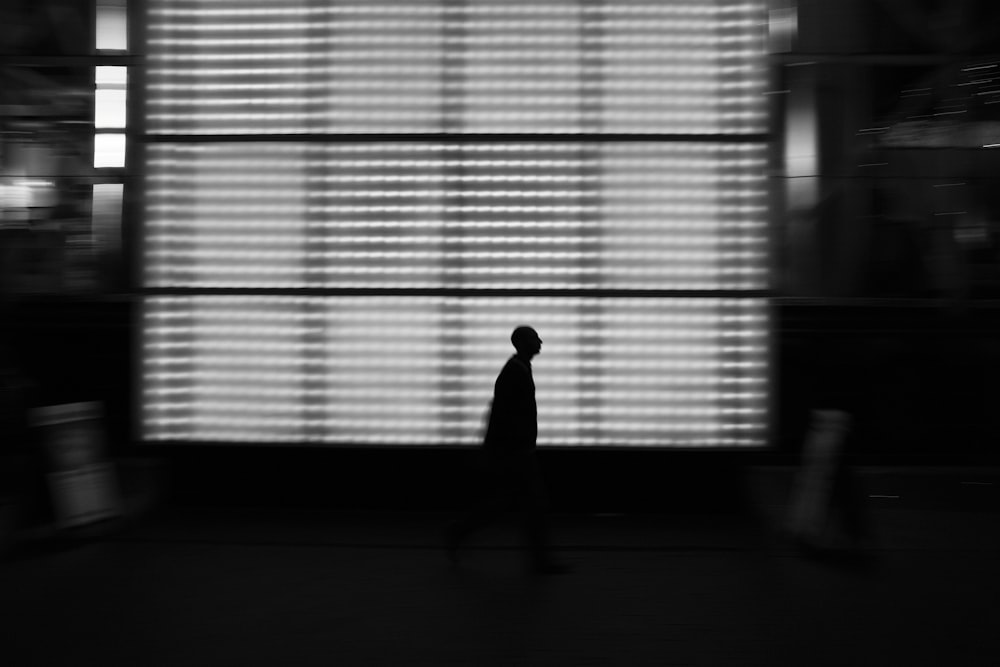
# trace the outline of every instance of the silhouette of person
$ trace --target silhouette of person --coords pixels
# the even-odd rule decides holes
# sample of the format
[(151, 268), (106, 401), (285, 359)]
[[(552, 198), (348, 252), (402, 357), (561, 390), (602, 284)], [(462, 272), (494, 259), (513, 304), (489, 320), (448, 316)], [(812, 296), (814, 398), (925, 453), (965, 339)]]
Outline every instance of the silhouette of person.
[(457, 563), (459, 546), (471, 535), (491, 523), (512, 503), (518, 511), (529, 569), (541, 574), (558, 574), (568, 571), (567, 566), (552, 561), (547, 541), (546, 496), (536, 457), (537, 409), (531, 359), (540, 352), (542, 341), (534, 329), (527, 326), (519, 326), (512, 332), (511, 341), (517, 352), (505, 364), (497, 378), (482, 448), (487, 493), (479, 505), (449, 527), (446, 537), (448, 554), (453, 564)]

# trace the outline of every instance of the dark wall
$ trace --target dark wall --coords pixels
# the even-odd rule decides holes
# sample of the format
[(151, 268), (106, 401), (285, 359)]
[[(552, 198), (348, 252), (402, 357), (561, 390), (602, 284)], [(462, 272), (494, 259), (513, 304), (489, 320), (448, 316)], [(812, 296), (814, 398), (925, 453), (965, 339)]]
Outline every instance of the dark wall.
[(779, 309), (778, 347), (779, 403), (781, 410), (779, 450), (793, 452), (800, 439), (803, 416), (808, 407), (846, 408), (857, 420), (851, 449), (860, 462), (873, 463), (979, 464), (998, 461), (995, 445), (1000, 428), (996, 410), (1000, 393), (995, 377), (1000, 366), (1000, 309), (986, 302), (964, 306), (938, 301), (909, 301), (890, 306), (880, 303), (855, 300), (833, 305), (787, 304)]

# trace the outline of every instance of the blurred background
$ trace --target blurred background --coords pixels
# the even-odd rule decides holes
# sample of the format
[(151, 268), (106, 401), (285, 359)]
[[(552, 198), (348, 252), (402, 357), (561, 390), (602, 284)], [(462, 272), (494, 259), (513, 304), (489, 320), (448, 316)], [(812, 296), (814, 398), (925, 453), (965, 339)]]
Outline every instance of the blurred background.
[[(49, 459), (27, 464), (42, 437), (30, 411), (45, 406), (96, 402), (100, 407), (102, 457), (130, 470), (170, 469), (170, 493), (281, 502), (448, 504), (448, 492), (432, 490), (466, 461), (468, 447), (440, 447), (431, 435), (413, 447), (365, 448), (362, 439), (307, 437), (278, 444), (192, 437), (179, 444), (149, 425), (149, 318), (169, 311), (170, 298), (224, 294), (233, 287), (185, 265), (184, 237), (159, 245), (149, 235), (174, 227), (147, 204), (150, 191), (180, 211), (234, 203), (203, 188), (198, 202), (161, 190), (206, 178), (202, 158), (244, 160), (240, 145), (228, 153), (234, 134), (259, 134), (257, 161), (276, 159), (267, 149), (292, 137), (304, 156), (354, 132), (397, 143), (429, 128), (443, 146), (456, 137), (578, 135), (584, 181), (589, 167), (615, 158), (586, 152), (587, 141), (716, 141), (719, 134), (762, 149), (753, 174), (767, 203), (760, 233), (767, 251), (746, 284), (671, 286), (659, 296), (750, 298), (766, 313), (766, 414), (750, 447), (721, 445), (702, 452), (651, 439), (640, 450), (616, 451), (614, 439), (593, 438), (586, 451), (562, 447), (554, 483), (569, 503), (591, 501), (590, 472), (608, 469), (606, 498), (656, 482), (658, 470), (682, 461), (715, 469), (731, 462), (796, 463), (813, 408), (845, 409), (854, 416), (850, 456), (859, 465), (996, 465), (1000, 306), (1000, 53), (1000, 8), (985, 0), (773, 0), (757, 3), (717, 3), (720, 12), (742, 12), (752, 44), (749, 86), (732, 121), (712, 127), (658, 124), (633, 115), (608, 86), (597, 103), (584, 92), (567, 125), (525, 124), (489, 115), (490, 98), (425, 97), (347, 86), (342, 95), (373, 94), (384, 115), (339, 115), (336, 98), (306, 97), (265, 123), (239, 130), (239, 102), (224, 101), (222, 121), (205, 111), (178, 61), (216, 57), (209, 42), (184, 52), (184, 12), (194, 12), (198, 3), (95, 0), (9, 0), (0, 11), (0, 328), (2, 334), (4, 455), (14, 469), (51, 467)], [(611, 52), (602, 36), (615, 29), (604, 3), (553, 3), (597, 20), (581, 29), (581, 52), (578, 76), (585, 91), (610, 79), (612, 68), (587, 63)], [(573, 288), (649, 291), (664, 277), (653, 272), (640, 279), (591, 283), (584, 262)], [(496, 289), (536, 289), (535, 296), (561, 296), (564, 285), (529, 273)], [(254, 295), (271, 295), (275, 285), (253, 282), (254, 260), (241, 264)], [(293, 284), (303, 297), (326, 297), (331, 282)], [(416, 282), (420, 295), (446, 298), (453, 284)], [(467, 82), (442, 57), (441, 90)], [(304, 160), (304, 178), (329, 178), (329, 162)], [(446, 26), (442, 38), (470, 41), (471, 22)], [(300, 38), (321, 44), (340, 38), (303, 27)], [(420, 126), (426, 113), (440, 114), (442, 125)], [(441, 16), (479, 6), (444, 4)], [(409, 2), (416, 17), (438, 5)], [(409, 160), (402, 147), (388, 147), (392, 160)], [(316, 89), (306, 67), (300, 91)], [(341, 129), (324, 124), (324, 114), (343, 119)], [(588, 237), (574, 238), (585, 261)], [(564, 137), (546, 155), (568, 150)], [(560, 118), (557, 98), (547, 118)], [(500, 69), (499, 82), (518, 80)], [(305, 212), (296, 224), (316, 224)], [(657, 94), (670, 100), (670, 82)]]
[[(1000, 2), (976, 0), (0, 0), (0, 628), (2, 665), (443, 664), (973, 665), (997, 662), (1000, 352)], [(494, 378), (509, 354), (512, 327), (533, 323), (545, 344), (533, 364), (539, 404), (539, 463), (550, 496), (554, 547), (579, 568), (553, 581), (521, 576), (510, 525), (467, 545), (458, 568), (446, 566), (443, 528), (481, 492), (476, 452)]]

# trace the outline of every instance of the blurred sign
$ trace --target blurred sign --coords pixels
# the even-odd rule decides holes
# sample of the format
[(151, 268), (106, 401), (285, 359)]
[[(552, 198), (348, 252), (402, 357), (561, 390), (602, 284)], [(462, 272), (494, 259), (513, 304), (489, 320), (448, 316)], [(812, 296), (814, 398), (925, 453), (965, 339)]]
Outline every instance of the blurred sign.
[(1000, 144), (1000, 122), (971, 122), (932, 120), (914, 120), (899, 123), (891, 127), (880, 137), (879, 142), (883, 147), (956, 148), (977, 148), (990, 147)]
[(114, 468), (111, 463), (104, 461), (104, 437), (100, 422), (101, 406), (96, 401), (40, 407), (32, 411), (32, 424), (41, 430), (41, 440), (49, 465), (48, 480), (57, 528), (70, 528), (122, 515), (121, 500)]
[(116, 517), (122, 515), (120, 498), (117, 492), (117, 480), (113, 466), (109, 463), (88, 465), (72, 471), (50, 473), (48, 477), (57, 528), (70, 528)]
[(814, 410), (812, 414), (812, 424), (804, 446), (802, 464), (797, 474), (789, 508), (788, 526), (793, 535), (816, 546), (824, 545), (829, 539), (828, 524), (834, 478), (842, 456), (844, 440), (850, 427), (851, 418), (848, 413), (836, 410)]

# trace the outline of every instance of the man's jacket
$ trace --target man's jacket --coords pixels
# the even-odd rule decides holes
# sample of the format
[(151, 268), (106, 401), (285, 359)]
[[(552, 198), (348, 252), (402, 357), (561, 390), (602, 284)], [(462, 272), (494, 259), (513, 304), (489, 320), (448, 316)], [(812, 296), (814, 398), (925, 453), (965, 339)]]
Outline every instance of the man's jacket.
[(535, 396), (535, 390), (530, 363), (519, 358), (515, 355), (509, 359), (499, 374), (495, 383), (494, 394), (484, 441), (485, 447), (498, 453), (530, 450), (535, 447), (537, 436), (537, 408)]

